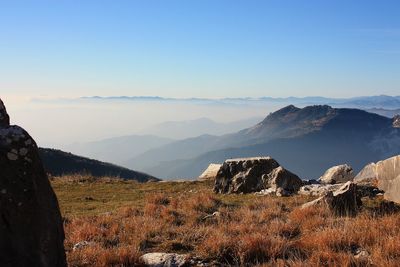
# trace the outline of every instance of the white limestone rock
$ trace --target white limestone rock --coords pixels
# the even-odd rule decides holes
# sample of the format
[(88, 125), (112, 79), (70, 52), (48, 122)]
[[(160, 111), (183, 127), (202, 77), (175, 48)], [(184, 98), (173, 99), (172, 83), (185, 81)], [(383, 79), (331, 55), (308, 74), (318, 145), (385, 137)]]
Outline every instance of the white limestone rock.
[(345, 183), (354, 179), (353, 168), (346, 164), (342, 164), (344, 165), (340, 165), (329, 168), (319, 179), (320, 182), (326, 184), (330, 184)]
[(181, 267), (186, 266), (189, 262), (188, 256), (187, 255), (183, 255), (172, 253), (147, 253), (141, 257), (141, 260), (147, 265), (145, 266), (156, 267)]

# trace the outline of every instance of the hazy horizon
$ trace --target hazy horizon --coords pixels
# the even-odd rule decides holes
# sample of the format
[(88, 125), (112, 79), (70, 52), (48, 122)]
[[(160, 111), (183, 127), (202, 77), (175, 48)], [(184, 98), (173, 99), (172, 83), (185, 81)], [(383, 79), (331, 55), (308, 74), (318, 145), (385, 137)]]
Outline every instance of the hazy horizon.
[(41, 146), (60, 147), (77, 142), (86, 142), (121, 136), (139, 134), (141, 130), (168, 121), (186, 121), (207, 118), (220, 123), (227, 123), (255, 117), (263, 117), (278, 107), (277, 105), (268, 108), (260, 105), (250, 106), (245, 104), (219, 105), (199, 104), (193, 103), (159, 102), (155, 101), (151, 103), (144, 101), (126, 102), (122, 101), (101, 103), (85, 102), (61, 102), (49, 100), (43, 102), (27, 101), (23, 104), (7, 104), (7, 98), (3, 98), (11, 117), (11, 123), (20, 125), (29, 130)]
[[(132, 100), (121, 99), (117, 98), (113, 99), (82, 98), (61, 99), (43, 98), (37, 97), (33, 99), (26, 98), (22, 101), (1, 96), (11, 116), (11, 123), (20, 125), (30, 131), (40, 146), (59, 148), (63, 149), (72, 143), (82, 143), (96, 141), (109, 138), (132, 135), (155, 134), (150, 131), (152, 127), (166, 122), (192, 121), (202, 118), (206, 118), (221, 124), (225, 124), (247, 120), (257, 123), (256, 117), (260, 120), (272, 112), (286, 105), (293, 104), (301, 107), (312, 104), (328, 104), (339, 107), (362, 107), (362, 104), (342, 103), (337, 99), (319, 99), (319, 97), (311, 97), (311, 100), (303, 99), (246, 99), (248, 98), (227, 100), (213, 99), (154, 99), (148, 100), (139, 98)], [(236, 131), (252, 126), (247, 122), (237, 123), (237, 126), (217, 131), (212, 125), (200, 130), (197, 135), (193, 134), (186, 136), (176, 131), (162, 137), (177, 139), (184, 137), (192, 137), (203, 134), (219, 134)], [(366, 108), (377, 107), (385, 107), (383, 103), (372, 104), (378, 106), (366, 106)], [(386, 96), (379, 96), (375, 99), (386, 99)], [(395, 108), (400, 108), (395, 102)], [(390, 105), (387, 109), (394, 108)]]
[[(398, 1), (315, 1), (208, 1), (120, 1), (116, 3), (93, 1), (64, 1), (56, 2), (40, 0), (32, 2), (9, 1), (0, 4), (0, 93), (8, 108), (13, 122), (26, 128), (36, 137), (40, 145), (57, 147), (74, 142), (84, 142), (138, 133), (142, 130), (166, 121), (186, 121), (205, 117), (221, 123), (266, 116), (270, 112), (292, 102), (271, 103), (254, 101), (213, 101), (201, 103), (187, 102), (188, 98), (206, 98), (214, 100), (222, 98), (296, 97), (319, 96), (338, 99), (359, 96), (386, 95), (399, 95), (400, 81), (400, 23), (398, 12), (400, 5)], [(179, 99), (183, 101), (92, 103), (73, 100), (84, 96), (156, 96)], [(308, 103), (296, 103), (301, 106)]]

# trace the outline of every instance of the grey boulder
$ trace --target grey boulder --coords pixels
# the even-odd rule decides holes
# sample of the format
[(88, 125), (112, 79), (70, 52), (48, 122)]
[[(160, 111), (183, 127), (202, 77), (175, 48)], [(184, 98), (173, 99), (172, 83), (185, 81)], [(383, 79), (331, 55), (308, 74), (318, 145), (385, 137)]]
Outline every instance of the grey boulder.
[(141, 259), (143, 261), (146, 266), (157, 267), (180, 267), (185, 266), (189, 264), (188, 256), (187, 255), (183, 255), (172, 253), (147, 253), (142, 256)]
[(352, 216), (356, 214), (358, 210), (362, 203), (357, 191), (357, 185), (351, 182), (347, 182), (334, 192), (330, 191), (323, 196), (313, 201), (303, 204), (301, 208), (307, 208), (315, 206), (324, 204), (335, 214), (339, 216)]
[(276, 189), (281, 188), (290, 193), (297, 192), (303, 184), (302, 180), (296, 175), (283, 168), (277, 161), (270, 157), (257, 157), (253, 158), (231, 159), (225, 161), (218, 172), (215, 181), (214, 192), (219, 193), (247, 193), (258, 192), (269, 188)]
[(364, 167), (360, 172), (354, 179), (355, 183), (365, 185), (365, 184), (378, 187), (380, 190), (384, 191), (384, 199), (395, 202), (400, 204), (400, 155), (398, 155), (376, 163), (371, 163)]
[(330, 184), (343, 183), (354, 180), (354, 176), (352, 167), (346, 164), (342, 164), (344, 165), (340, 165), (329, 168), (319, 179), (320, 182), (326, 184)]
[(298, 192), (299, 195), (312, 196), (323, 196), (327, 194), (328, 192), (332, 192), (337, 190), (344, 184), (312, 184), (308, 185), (305, 185), (300, 188)]
[(214, 180), (216, 177), (218, 172), (222, 165), (223, 164), (219, 164), (211, 163), (204, 172), (200, 175), (198, 179), (203, 181), (208, 180)]

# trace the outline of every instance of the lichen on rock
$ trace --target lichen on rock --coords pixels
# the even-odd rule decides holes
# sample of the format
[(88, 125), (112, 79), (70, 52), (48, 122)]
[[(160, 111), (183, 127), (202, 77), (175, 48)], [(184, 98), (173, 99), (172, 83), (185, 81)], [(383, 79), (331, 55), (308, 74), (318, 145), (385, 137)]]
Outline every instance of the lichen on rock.
[(66, 261), (64, 247), (64, 233), (62, 221), (57, 199), (52, 189), (40, 159), (37, 145), (27, 132), (19, 126), (10, 126), (9, 119), (4, 103), (0, 100), (0, 201), (0, 266), (25, 266), (62, 267), (66, 266)]

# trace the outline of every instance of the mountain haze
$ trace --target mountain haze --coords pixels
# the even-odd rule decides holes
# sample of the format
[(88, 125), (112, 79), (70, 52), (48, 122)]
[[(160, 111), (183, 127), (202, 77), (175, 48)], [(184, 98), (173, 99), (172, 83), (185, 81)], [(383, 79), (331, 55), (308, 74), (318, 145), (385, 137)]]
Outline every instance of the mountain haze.
[(161, 102), (165, 103), (169, 102), (174, 103), (188, 103), (205, 105), (241, 105), (280, 104), (287, 105), (291, 104), (302, 107), (312, 105), (329, 105), (334, 107), (347, 108), (372, 109), (373, 108), (396, 109), (400, 109), (400, 96), (378, 95), (374, 95), (372, 96), (364, 96), (345, 98), (333, 98), (316, 96), (300, 97), (262, 97), (254, 98), (250, 97), (228, 98), (211, 99), (207, 98), (167, 98), (161, 97), (123, 96), (101, 97), (96, 96), (90, 97), (83, 97), (76, 99), (63, 99), (58, 101), (67, 102), (98, 102), (102, 103), (113, 102), (140, 102), (144, 101), (148, 103), (152, 103)]
[[(251, 156), (264, 156), (269, 155), (275, 158), (288, 168), (304, 178), (317, 178), (330, 166), (343, 163), (349, 163), (357, 170), (369, 162), (379, 160), (400, 153), (400, 130), (392, 126), (392, 119), (358, 109), (338, 108), (333, 108), (329, 106), (309, 106), (301, 109), (291, 105), (268, 115), (262, 122), (254, 126), (236, 133), (222, 136), (207, 136), (179, 141), (155, 150), (146, 153), (136, 158), (138, 163), (147, 163), (143, 170), (156, 175), (161, 175), (165, 178), (193, 178), (197, 176), (211, 163), (221, 162), (227, 158)], [(151, 166), (149, 162), (138, 161), (143, 156), (146, 160), (153, 157), (155, 165)], [(137, 164), (136, 169), (142, 169)]]
[(123, 96), (101, 97), (97, 96), (87, 97), (83, 97), (76, 99), (64, 99), (61, 101), (78, 102), (85, 101), (96, 102), (121, 101), (128, 102), (126, 101), (137, 102), (143, 101), (150, 102), (172, 102), (176, 103), (181, 102), (203, 104), (231, 104), (235, 105), (239, 104), (280, 103), (286, 104), (289, 103), (300, 106), (315, 105), (321, 105), (325, 104), (337, 107), (350, 107), (363, 109), (370, 108), (377, 108), (396, 109), (400, 108), (400, 96), (378, 95), (372, 96), (365, 96), (345, 98), (332, 98), (316, 96), (300, 97), (284, 97), (280, 98), (270, 97), (262, 97), (254, 98), (250, 97), (230, 98), (209, 99), (207, 98), (174, 98), (154, 97), (132, 96)]
[(208, 118), (201, 118), (193, 120), (181, 121), (169, 121), (152, 126), (142, 130), (138, 133), (145, 134), (150, 134), (167, 138), (176, 139), (182, 139), (194, 137), (207, 134), (210, 135), (220, 135), (235, 132), (244, 128), (246, 128), (257, 123), (260, 119), (259, 117), (255, 117), (231, 122), (223, 123), (214, 121)]
[(380, 114), (378, 115), (384, 116), (389, 118), (393, 118), (396, 115), (400, 115), (400, 109), (387, 109), (379, 108), (376, 108), (372, 109), (367, 109), (366, 111), (373, 113)]
[(75, 154), (121, 165), (127, 159), (141, 154), (150, 149), (156, 148), (165, 145), (174, 141), (173, 139), (155, 136), (156, 135), (129, 135), (131, 136), (126, 136), (104, 139), (102, 140), (84, 143), (75, 143), (62, 148)]

